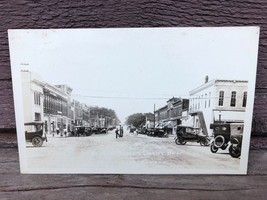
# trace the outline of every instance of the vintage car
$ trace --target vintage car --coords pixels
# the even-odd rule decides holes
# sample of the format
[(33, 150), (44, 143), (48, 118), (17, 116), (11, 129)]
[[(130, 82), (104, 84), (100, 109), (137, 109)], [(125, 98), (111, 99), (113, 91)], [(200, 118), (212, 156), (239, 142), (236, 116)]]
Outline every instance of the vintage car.
[(179, 126), (181, 125), (177, 126), (177, 130), (176, 133), (177, 137), (175, 138), (175, 142), (177, 145), (180, 144), (184, 145), (188, 142), (195, 142), (200, 143), (201, 146), (207, 146), (211, 143), (210, 142), (209, 138), (205, 135), (201, 134), (200, 129), (201, 128), (196, 128), (188, 126)]
[(109, 126), (107, 130), (109, 131), (113, 131), (112, 130), (116, 129), (116, 126), (111, 126), (110, 127)]
[(41, 147), (43, 145), (43, 141), (46, 141), (47, 143), (47, 137), (44, 131), (43, 130), (43, 122), (39, 121), (36, 121), (32, 122), (24, 123), (25, 129), (25, 138), (27, 142), (31, 142), (35, 147)]
[(147, 133), (145, 133), (149, 136), (156, 137), (168, 137), (168, 134), (163, 130), (165, 129), (157, 128), (149, 128), (151, 129), (147, 129)]
[(211, 145), (210, 149), (212, 153), (216, 153), (220, 147), (223, 151), (224, 150), (229, 146), (229, 153), (232, 157), (236, 158), (240, 157), (241, 153), (242, 139), (244, 124), (245, 123), (215, 123), (211, 125), (210, 129), (211, 127), (213, 129), (214, 139), (211, 144)]
[(130, 127), (129, 128), (129, 133), (134, 133), (136, 130), (136, 128), (132, 126)]
[(107, 133), (107, 129), (106, 128), (96, 127), (92, 127), (92, 133), (97, 134), (103, 134)]
[(147, 129), (146, 128), (141, 126), (142, 127), (137, 128), (136, 131), (137, 134), (147, 134)]
[(74, 126), (72, 133), (72, 136), (77, 136), (75, 137), (84, 136), (88, 136), (92, 135), (92, 131), (91, 127), (79, 126)]

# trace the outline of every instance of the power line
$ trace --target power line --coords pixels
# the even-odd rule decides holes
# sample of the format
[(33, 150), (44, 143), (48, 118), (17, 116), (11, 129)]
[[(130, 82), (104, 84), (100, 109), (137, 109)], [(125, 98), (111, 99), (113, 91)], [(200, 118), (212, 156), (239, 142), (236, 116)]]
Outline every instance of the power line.
[(146, 97), (126, 97), (110, 96), (97, 96), (87, 95), (83, 95), (73, 94), (73, 96), (81, 97), (92, 98), (110, 99), (133, 99), (148, 100), (165, 100), (170, 98), (168, 97), (163, 98), (157, 97), (150, 97), (152, 98)]
[[(72, 94), (74, 96), (79, 97), (101, 99), (123, 99), (128, 100), (126, 99), (133, 100), (167, 100), (173, 98), (171, 97), (129, 97), (111, 96), (102, 96), (92, 95), (88, 95)], [(178, 98), (186, 99), (197, 100), (202, 100), (215, 99), (219, 99), (219, 97), (213, 96), (209, 97), (191, 96), (182, 96), (184, 97), (179, 96)], [(228, 97), (224, 97), (224, 99), (229, 99), (232, 97), (230, 96)]]

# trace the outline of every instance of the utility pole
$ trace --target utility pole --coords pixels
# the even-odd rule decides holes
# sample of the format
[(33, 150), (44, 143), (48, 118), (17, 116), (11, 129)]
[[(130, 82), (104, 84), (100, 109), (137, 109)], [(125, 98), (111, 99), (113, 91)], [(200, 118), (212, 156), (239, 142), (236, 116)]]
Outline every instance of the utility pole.
[(155, 103), (154, 106), (154, 129), (155, 127), (155, 120), (156, 122), (155, 117)]

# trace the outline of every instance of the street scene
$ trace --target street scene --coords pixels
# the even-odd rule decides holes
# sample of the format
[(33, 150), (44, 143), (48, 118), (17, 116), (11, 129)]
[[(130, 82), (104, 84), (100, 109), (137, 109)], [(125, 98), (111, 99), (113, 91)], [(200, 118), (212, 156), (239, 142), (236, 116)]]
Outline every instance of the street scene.
[(207, 170), (219, 168), (226, 171), (229, 170), (238, 169), (240, 160), (230, 157), (228, 151), (219, 150), (217, 154), (211, 154), (209, 147), (202, 146), (198, 143), (190, 142), (185, 145), (177, 145), (173, 137), (167, 138), (152, 137), (134, 132), (130, 133), (126, 127), (123, 136), (116, 139), (115, 130), (110, 131), (106, 134), (98, 134), (87, 137), (86, 136), (74, 137), (64, 137), (58, 135), (54, 136), (48, 135), (48, 142), (44, 143), (42, 147), (36, 148), (27, 142), (27, 164), (32, 173), (58, 173), (62, 172), (71, 173), (125, 173), (163, 173), (161, 174), (176, 173), (182, 170), (186, 171), (192, 169)]
[(123, 29), (78, 29), (32, 30), (13, 30), (9, 32), (14, 84), (16, 111), (16, 119), (21, 160), (21, 173), (130, 173), (137, 174), (222, 173), (245, 173), (249, 140), (251, 128), (256, 71), (253, 63), (257, 49), (257, 29), (249, 28), (146, 28), (142, 29), (127, 28)]

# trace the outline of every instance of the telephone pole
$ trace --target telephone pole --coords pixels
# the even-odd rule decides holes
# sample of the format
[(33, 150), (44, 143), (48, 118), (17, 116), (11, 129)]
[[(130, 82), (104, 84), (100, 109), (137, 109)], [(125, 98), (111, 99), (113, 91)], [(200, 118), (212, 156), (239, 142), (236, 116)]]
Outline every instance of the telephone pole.
[(156, 122), (155, 117), (155, 103), (154, 106), (154, 129), (155, 127), (155, 120)]

